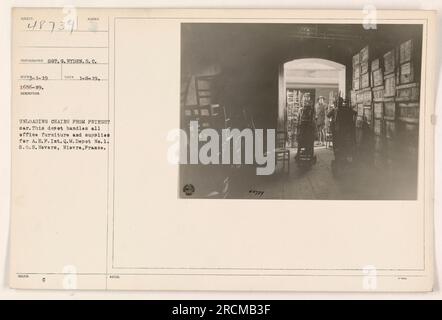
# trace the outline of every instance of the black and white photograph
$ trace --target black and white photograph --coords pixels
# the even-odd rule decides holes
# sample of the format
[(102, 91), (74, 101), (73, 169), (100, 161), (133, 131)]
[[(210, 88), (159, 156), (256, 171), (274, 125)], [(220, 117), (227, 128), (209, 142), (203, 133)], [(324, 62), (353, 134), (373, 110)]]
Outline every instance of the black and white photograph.
[(418, 159), (419, 145), (420, 91), (423, 27), (419, 24), (380, 24), (374, 25), (352, 24), (246, 23), (181, 23), (181, 81), (180, 85), (181, 135), (179, 198), (334, 200), (416, 200), (418, 181)]

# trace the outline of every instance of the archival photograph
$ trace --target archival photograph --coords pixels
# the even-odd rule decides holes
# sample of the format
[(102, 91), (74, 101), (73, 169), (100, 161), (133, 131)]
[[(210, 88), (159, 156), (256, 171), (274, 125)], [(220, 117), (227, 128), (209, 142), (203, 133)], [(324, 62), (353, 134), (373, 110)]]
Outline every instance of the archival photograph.
[(420, 78), (422, 55), (422, 25), (406, 24), (380, 24), (374, 25), (352, 24), (238, 23), (181, 23), (181, 49), (179, 182), (178, 193), (180, 198), (193, 199), (284, 199), (313, 200), (417, 200), (419, 140)]

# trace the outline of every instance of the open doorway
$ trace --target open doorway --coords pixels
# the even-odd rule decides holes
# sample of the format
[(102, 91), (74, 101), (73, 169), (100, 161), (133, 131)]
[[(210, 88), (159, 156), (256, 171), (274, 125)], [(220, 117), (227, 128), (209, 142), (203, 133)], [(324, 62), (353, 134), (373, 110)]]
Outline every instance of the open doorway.
[(287, 142), (287, 147), (292, 148), (296, 148), (298, 143), (298, 120), (299, 110), (306, 94), (312, 102), (321, 112), (317, 114), (318, 129), (316, 133), (316, 138), (315, 147), (331, 147), (330, 141), (327, 141), (328, 125), (328, 120), (326, 116), (327, 110), (333, 104), (338, 95), (345, 97), (345, 77), (346, 71), (344, 65), (328, 60), (316, 58), (307, 58), (303, 59), (296, 59), (283, 63), (280, 67), (280, 77), (279, 86), (280, 98), (278, 130), (286, 132)]

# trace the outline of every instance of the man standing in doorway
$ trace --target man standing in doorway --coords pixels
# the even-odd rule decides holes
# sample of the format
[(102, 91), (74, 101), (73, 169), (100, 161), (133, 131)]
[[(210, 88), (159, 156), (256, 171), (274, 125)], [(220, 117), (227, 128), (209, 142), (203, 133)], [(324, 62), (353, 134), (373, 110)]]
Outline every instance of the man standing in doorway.
[(314, 103), (310, 96), (310, 93), (306, 92), (303, 96), (301, 104), (298, 115), (298, 148), (296, 158), (300, 156), (301, 152), (301, 148), (305, 148), (307, 154), (313, 156), (314, 141), (315, 121), (315, 109), (313, 105)]
[(326, 105), (325, 100), (323, 96), (320, 96), (315, 106), (315, 110), (316, 118), (315, 117), (317, 137), (320, 145), (325, 145), (325, 127), (326, 109)]

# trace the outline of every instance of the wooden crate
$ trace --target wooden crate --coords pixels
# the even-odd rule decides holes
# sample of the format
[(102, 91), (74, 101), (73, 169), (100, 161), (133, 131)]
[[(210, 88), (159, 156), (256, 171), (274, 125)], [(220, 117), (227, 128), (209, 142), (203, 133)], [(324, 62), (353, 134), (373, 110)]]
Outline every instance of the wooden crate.
[(360, 72), (361, 74), (365, 74), (369, 72), (369, 62), (367, 61), (363, 62), (361, 62), (360, 67)]
[(397, 104), (398, 112), (398, 117), (401, 121), (409, 123), (418, 123), (419, 121), (419, 103), (417, 102), (401, 102)]
[(359, 64), (354, 66), (353, 67), (353, 79), (356, 79), (360, 78), (361, 73), (361, 69)]
[(396, 87), (396, 84), (395, 73), (387, 75), (384, 78), (385, 83), (384, 86), (384, 97), (394, 97), (396, 93), (395, 91)]
[(378, 102), (383, 101), (384, 99), (384, 86), (380, 86), (372, 89), (373, 95), (373, 101)]
[(388, 101), (384, 101), (384, 119), (393, 121), (394, 120), (396, 119), (396, 102), (391, 100), (386, 100)]
[(352, 90), (350, 92), (350, 105), (352, 106), (356, 106), (357, 101), (356, 100), (356, 91)]
[(355, 54), (352, 59), (353, 66), (359, 65), (360, 61), (360, 54), (359, 52)]
[(370, 75), (367, 71), (367, 73), (361, 75), (361, 87), (362, 89), (370, 87), (370, 76), (368, 75)]
[(382, 86), (383, 84), (383, 73), (382, 69), (379, 69), (372, 71), (372, 85), (373, 87)]
[(364, 92), (362, 91), (357, 91), (356, 94), (356, 103), (358, 104), (363, 103), (364, 98), (363, 94), (364, 96)]
[(360, 78), (355, 79), (354, 77), (353, 82), (353, 90), (360, 90), (361, 86), (360, 85)]
[(383, 58), (384, 60), (384, 73), (387, 74), (393, 73), (395, 72), (396, 64), (395, 50), (394, 49), (384, 54)]
[(369, 58), (369, 47), (367, 46), (363, 48), (362, 48), (360, 52), (360, 61), (361, 63), (366, 62), (368, 62)]
[(384, 106), (383, 102), (374, 102), (373, 104), (374, 114), (374, 118), (377, 119), (382, 119), (384, 115)]
[(381, 65), (380, 61), (382, 61), (378, 58), (373, 60), (372, 60), (371, 64), (371, 68), (372, 72), (381, 68)]
[(411, 61), (413, 53), (413, 42), (412, 40), (408, 40), (408, 41), (402, 43), (399, 48), (399, 58), (400, 64), (402, 64), (406, 62)]
[(413, 65), (411, 61), (405, 63), (400, 65), (399, 70), (399, 84), (406, 84), (410, 83), (414, 81), (414, 69)]
[(372, 93), (371, 88), (369, 88), (362, 91), (362, 101), (364, 105), (371, 105), (372, 101)]
[(396, 101), (417, 101), (419, 100), (420, 88), (419, 83), (409, 83), (411, 84), (400, 85), (396, 87)]

